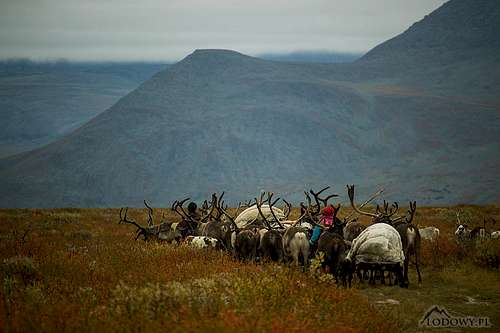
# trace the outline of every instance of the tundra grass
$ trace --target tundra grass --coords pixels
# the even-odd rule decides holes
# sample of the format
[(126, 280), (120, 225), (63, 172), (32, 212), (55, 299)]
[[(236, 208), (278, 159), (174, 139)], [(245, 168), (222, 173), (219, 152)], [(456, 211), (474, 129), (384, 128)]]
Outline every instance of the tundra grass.
[[(95, 332), (110, 331), (133, 332), (139, 331), (204, 332), (262, 332), (301, 331), (314, 332), (376, 332), (417, 331), (419, 319), (430, 305), (437, 304), (462, 314), (489, 316), (493, 324), (500, 325), (499, 301), (500, 293), (500, 276), (498, 270), (478, 266), (476, 262), (460, 257), (453, 243), (444, 241), (437, 250), (434, 244), (424, 244), (423, 286), (419, 287), (413, 283), (408, 290), (396, 287), (370, 286), (355, 282), (352, 289), (339, 288), (328, 279), (318, 279), (317, 275), (302, 272), (288, 265), (240, 263), (224, 253), (133, 240), (132, 226), (118, 224), (118, 209), (17, 209), (0, 211), (0, 332)], [(453, 230), (455, 208), (424, 208), (417, 210), (417, 220), (424, 225), (434, 225), (442, 230), (442, 237)], [(498, 218), (500, 209), (494, 206), (484, 207), (461, 207), (465, 214), (478, 212)], [(129, 210), (129, 216), (144, 224), (148, 213), (141, 209)], [(168, 210), (155, 209), (155, 220), (178, 218)], [(436, 252), (451, 260), (432, 258)]]

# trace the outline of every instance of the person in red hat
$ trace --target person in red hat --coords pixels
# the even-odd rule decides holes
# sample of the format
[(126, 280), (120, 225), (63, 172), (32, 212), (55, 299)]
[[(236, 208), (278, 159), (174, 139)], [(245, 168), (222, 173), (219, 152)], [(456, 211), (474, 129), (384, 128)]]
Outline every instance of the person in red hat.
[(325, 226), (328, 227), (332, 226), (334, 218), (335, 212), (335, 208), (332, 206), (328, 206), (323, 208), (321, 214), (320, 219), (320, 223)]
[[(321, 214), (319, 219), (320, 225), (327, 227), (327, 228), (332, 226), (334, 222), (335, 210), (336, 209), (332, 206), (327, 206), (322, 209)], [(310, 241), (310, 245), (314, 247), (319, 238), (321, 234), (321, 227), (318, 225), (316, 225), (313, 230), (312, 237), (311, 235)]]

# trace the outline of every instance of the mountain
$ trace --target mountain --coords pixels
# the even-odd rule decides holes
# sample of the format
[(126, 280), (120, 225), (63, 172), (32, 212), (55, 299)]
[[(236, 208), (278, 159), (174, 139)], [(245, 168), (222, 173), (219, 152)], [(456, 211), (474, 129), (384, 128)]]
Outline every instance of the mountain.
[[(0, 207), (113, 206), (141, 206), (144, 198), (159, 206), (169, 205), (171, 201), (188, 195), (197, 200), (208, 197), (211, 192), (225, 190), (232, 203), (253, 197), (262, 190), (274, 191), (296, 202), (302, 199), (304, 189), (331, 184), (345, 202), (345, 183), (360, 184), (358, 194), (362, 197), (382, 186), (386, 188), (386, 199), (399, 201), (416, 200), (421, 204), (481, 203), (498, 202), (500, 185), (498, 176), (500, 136), (497, 81), (493, 80), (493, 90), (463, 90), (462, 85), (440, 84), (433, 73), (442, 71), (442, 65), (429, 60), (425, 66), (391, 71), (392, 59), (369, 55), (378, 52), (376, 48), (353, 64), (311, 64), (268, 61), (225, 50), (199, 50), (157, 74), (80, 128), (56, 142), (31, 152), (0, 160)], [(491, 62), (489, 51), (482, 58), (480, 48), (488, 50), (494, 42), (476, 44), (476, 57), (451, 57), (446, 65), (455, 68), (459, 65), (471, 69), (459, 71), (461, 81), (495, 73), (500, 65)], [(445, 4), (449, 21), (458, 13), (453, 6), (461, 6), (465, 1), (455, 0)], [(434, 38), (438, 32), (424, 26), (435, 14), (431, 14), (418, 25)], [(428, 87), (421, 76), (411, 76), (419, 70), (428, 74)], [(488, 69), (475, 66), (477, 62), (490, 64)], [(412, 28), (394, 39), (405, 39)], [(489, 6), (484, 6), (483, 11), (493, 11)]]
[(132, 63), (71, 63), (66, 61), (39, 63), (25, 60), (0, 61), (0, 113), (3, 124), (0, 133), (0, 157), (14, 154), (32, 149), (53, 141), (72, 131), (112, 105), (119, 99), (166, 66), (162, 64)]
[(387, 66), (396, 65), (420, 65), (424, 63), (441, 65), (450, 62), (454, 63), (473, 58), (486, 58), (493, 57), (498, 60), (497, 50), (500, 46), (499, 34), (500, 30), (500, 9), (497, 1), (487, 0), (453, 0), (446, 3), (420, 21), (415, 23), (403, 33), (377, 46), (360, 59), (358, 63), (374, 63), (378, 66), (383, 65)]
[(497, 0), (453, 0), (446, 3), (399, 35), (377, 46), (358, 60), (356, 64), (364, 73), (376, 78), (398, 77), (403, 83), (428, 89), (436, 93), (450, 94), (458, 92), (484, 100), (497, 101), (491, 96), (498, 96), (500, 92), (500, 27), (500, 6)]

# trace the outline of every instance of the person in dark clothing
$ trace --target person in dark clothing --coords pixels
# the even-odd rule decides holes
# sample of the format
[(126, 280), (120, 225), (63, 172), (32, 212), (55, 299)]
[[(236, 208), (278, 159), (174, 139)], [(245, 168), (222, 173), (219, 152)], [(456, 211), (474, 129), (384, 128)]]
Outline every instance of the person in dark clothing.
[(198, 225), (201, 219), (201, 217), (197, 210), (197, 206), (195, 202), (190, 202), (187, 208), (187, 213), (189, 218), (183, 219), (179, 224), (177, 228), (180, 230), (182, 238), (184, 239), (188, 236), (195, 236)]

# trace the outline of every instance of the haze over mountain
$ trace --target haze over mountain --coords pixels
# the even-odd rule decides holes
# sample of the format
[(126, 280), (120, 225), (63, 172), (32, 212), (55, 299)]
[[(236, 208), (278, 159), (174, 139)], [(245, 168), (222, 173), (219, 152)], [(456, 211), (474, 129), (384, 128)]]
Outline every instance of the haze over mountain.
[(257, 55), (257, 57), (262, 59), (269, 60), (278, 61), (291, 62), (324, 63), (349, 63), (354, 61), (360, 58), (363, 54), (337, 52), (319, 51), (314, 52), (312, 51), (295, 51), (297, 52), (285, 53), (266, 53)]
[(14, 154), (36, 148), (53, 141), (69, 133), (111, 106), (121, 97), (136, 88), (144, 81), (160, 70), (166, 68), (165, 64), (135, 63), (74, 63), (65, 61), (49, 62), (34, 62), (27, 60), (9, 60), (0, 62), (0, 115), (2, 119), (2, 130), (0, 134), (0, 157)]
[[(452, 0), (400, 35), (380, 45), (353, 64), (305, 64), (268, 61), (225, 50), (197, 50), (178, 63), (160, 72), (79, 129), (50, 145), (26, 154), (0, 160), (0, 205), (4, 207), (35, 206), (100, 206), (141, 205), (144, 198), (159, 206), (188, 195), (197, 200), (207, 197), (210, 192), (225, 190), (233, 201), (251, 198), (263, 189), (277, 192), (292, 200), (301, 200), (303, 189), (331, 184), (345, 198), (345, 183), (360, 184), (360, 196), (385, 186), (388, 199), (401, 201), (416, 200), (421, 204), (477, 203), (498, 202), (500, 186), (498, 175), (500, 160), (499, 63), (494, 54), (500, 34), (492, 19), (500, 14), (500, 3), (491, 1)], [(451, 40), (450, 34), (466, 34), (460, 45), (435, 42)], [(488, 86), (478, 86), (482, 77)]]

